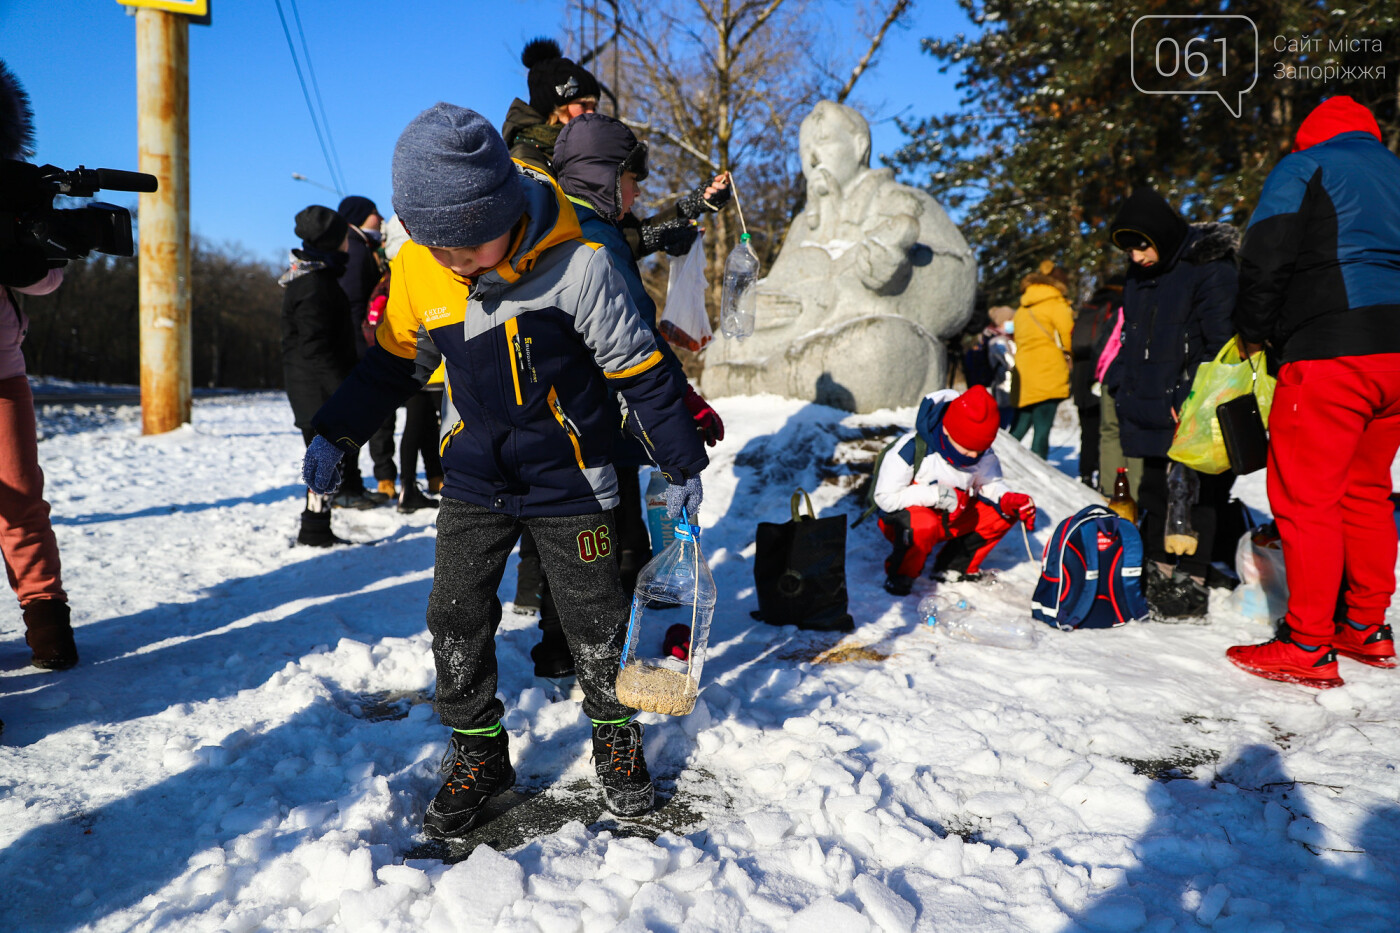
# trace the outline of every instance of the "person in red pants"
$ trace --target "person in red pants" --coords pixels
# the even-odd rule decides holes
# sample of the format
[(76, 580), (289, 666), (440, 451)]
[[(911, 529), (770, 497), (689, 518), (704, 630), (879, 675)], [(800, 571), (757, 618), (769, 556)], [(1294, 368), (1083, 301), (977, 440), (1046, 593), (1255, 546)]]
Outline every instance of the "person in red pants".
[(1036, 512), (1031, 496), (1007, 490), (997, 455), (990, 450), (1001, 422), (997, 404), (985, 387), (975, 386), (963, 393), (947, 389), (928, 395), (921, 404), (914, 429), (894, 443), (882, 457), (875, 481), (874, 502), (879, 514), (879, 528), (894, 548), (886, 563), (885, 589), (893, 595), (907, 596), (935, 546), (946, 541), (932, 568), (933, 577), (946, 581), (982, 578), (981, 563), (1018, 520), (1033, 530)]
[[(1246, 353), (1265, 345), (1281, 363), (1271, 415), (1267, 489), (1281, 537), (1289, 587), (1288, 611), (1274, 639), (1262, 645), (1230, 647), (1227, 658), (1255, 676), (1323, 688), (1341, 686), (1337, 654), (1379, 667), (1395, 667), (1393, 636), (1384, 616), (1395, 589), (1397, 542), (1390, 471), (1400, 440), (1400, 261), (1400, 159), (1386, 148), (1373, 114), (1347, 96), (1327, 99), (1302, 122), (1294, 150), (1269, 174), (1242, 247), (1239, 293), (1234, 320)], [(1342, 612), (1337, 612), (1337, 593), (1346, 582)]]

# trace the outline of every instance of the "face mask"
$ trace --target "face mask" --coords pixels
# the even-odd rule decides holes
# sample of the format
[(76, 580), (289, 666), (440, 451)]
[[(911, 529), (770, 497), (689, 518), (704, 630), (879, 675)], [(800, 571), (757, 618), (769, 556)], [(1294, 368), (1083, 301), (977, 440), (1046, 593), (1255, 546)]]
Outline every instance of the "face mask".
[(1014, 321), (1008, 321), (1003, 327), (1004, 333), (1008, 335), (1014, 335)]

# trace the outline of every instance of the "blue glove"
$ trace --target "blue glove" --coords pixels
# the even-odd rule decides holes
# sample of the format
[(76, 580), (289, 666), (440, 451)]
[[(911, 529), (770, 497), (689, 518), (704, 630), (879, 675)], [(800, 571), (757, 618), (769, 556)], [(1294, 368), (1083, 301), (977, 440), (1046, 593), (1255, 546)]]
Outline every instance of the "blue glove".
[(683, 508), (690, 524), (696, 524), (698, 512), (703, 496), (701, 481), (699, 475), (688, 477), (684, 485), (674, 484), (668, 485), (665, 491), (668, 516), (672, 519), (681, 519)]
[(333, 494), (341, 484), (342, 476), (341, 461), (344, 454), (341, 450), (321, 435), (317, 435), (308, 446), (304, 457), (302, 475), (307, 486), (315, 493), (323, 495)]

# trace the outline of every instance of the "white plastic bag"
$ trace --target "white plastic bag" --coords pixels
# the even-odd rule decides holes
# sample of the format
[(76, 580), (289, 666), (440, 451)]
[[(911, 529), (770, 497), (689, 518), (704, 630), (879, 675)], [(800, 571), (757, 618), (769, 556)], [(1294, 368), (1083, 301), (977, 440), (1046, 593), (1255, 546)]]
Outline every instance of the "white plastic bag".
[(1250, 530), (1240, 539), (1236, 554), (1236, 570), (1242, 582), (1231, 595), (1233, 607), (1244, 616), (1258, 622), (1269, 624), (1282, 617), (1287, 611), (1288, 587), (1283, 555), (1275, 526), (1271, 523)]
[(705, 304), (707, 286), (702, 233), (696, 237), (689, 252), (685, 256), (671, 259), (665, 306), (658, 327), (663, 336), (673, 345), (692, 351), (699, 351), (713, 339), (713, 332), (709, 322)]

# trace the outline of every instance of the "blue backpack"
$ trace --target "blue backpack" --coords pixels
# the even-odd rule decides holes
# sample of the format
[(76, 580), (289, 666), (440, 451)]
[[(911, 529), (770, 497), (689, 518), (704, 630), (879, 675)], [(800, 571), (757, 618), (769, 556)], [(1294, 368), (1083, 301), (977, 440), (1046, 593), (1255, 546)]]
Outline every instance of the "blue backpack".
[(1114, 627), (1145, 618), (1149, 612), (1142, 585), (1144, 551), (1137, 528), (1101, 505), (1088, 506), (1058, 525), (1046, 547), (1041, 573), (1032, 601), (1032, 616), (1038, 620), (1064, 630)]

